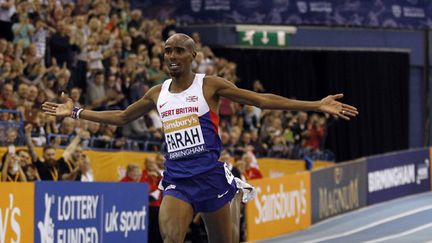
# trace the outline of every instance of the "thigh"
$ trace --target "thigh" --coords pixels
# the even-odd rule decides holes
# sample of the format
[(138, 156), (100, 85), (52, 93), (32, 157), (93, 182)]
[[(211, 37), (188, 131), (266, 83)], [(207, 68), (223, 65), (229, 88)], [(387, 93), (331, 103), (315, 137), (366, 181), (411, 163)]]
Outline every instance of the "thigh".
[(193, 216), (193, 210), (192, 206), (188, 203), (175, 197), (169, 195), (165, 195), (163, 199), (160, 207), (159, 216), (159, 226), (162, 237), (165, 243), (183, 243), (184, 239)]
[(232, 227), (231, 216), (230, 203), (226, 203), (223, 207), (218, 210), (214, 212), (206, 213), (202, 213), (202, 217), (204, 221), (208, 235), (209, 243), (232, 243)]

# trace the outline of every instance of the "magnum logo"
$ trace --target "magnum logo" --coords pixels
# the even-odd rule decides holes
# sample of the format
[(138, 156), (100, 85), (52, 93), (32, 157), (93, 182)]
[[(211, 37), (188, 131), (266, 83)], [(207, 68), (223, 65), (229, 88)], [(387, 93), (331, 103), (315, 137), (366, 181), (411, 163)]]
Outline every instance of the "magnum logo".
[(334, 215), (354, 209), (359, 207), (359, 192), (358, 188), (359, 182), (359, 178), (354, 179), (349, 181), (348, 185), (337, 188), (330, 189), (323, 187), (319, 187), (319, 200), (320, 198), (319, 217), (321, 219), (326, 218)]
[(335, 168), (334, 169), (334, 180), (336, 185), (338, 185), (341, 181), (343, 177), (343, 168), (341, 167), (337, 167)]
[(312, 191), (313, 213), (313, 221), (317, 222), (326, 218), (358, 208), (366, 204), (366, 165), (364, 161), (364, 163), (358, 162), (349, 163), (316, 171), (312, 173)]

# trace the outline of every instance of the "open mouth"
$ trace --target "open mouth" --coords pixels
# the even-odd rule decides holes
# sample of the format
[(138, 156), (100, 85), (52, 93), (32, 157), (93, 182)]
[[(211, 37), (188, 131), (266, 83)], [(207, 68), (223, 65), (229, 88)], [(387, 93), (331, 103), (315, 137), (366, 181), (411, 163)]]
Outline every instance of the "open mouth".
[(176, 63), (173, 63), (169, 64), (170, 69), (171, 68), (175, 68), (173, 69), (178, 68), (180, 67), (179, 64)]

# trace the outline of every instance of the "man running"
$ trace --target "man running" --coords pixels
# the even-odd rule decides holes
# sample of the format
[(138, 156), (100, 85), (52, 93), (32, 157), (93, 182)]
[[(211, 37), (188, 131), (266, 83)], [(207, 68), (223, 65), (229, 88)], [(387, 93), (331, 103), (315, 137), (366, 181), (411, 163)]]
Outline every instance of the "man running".
[(236, 181), (224, 163), (218, 162), (221, 149), (221, 144), (218, 134), (218, 106), (220, 97), (224, 97), (238, 103), (256, 106), (265, 109), (316, 111), (324, 112), (348, 120), (358, 114), (355, 107), (338, 102), (337, 99), (342, 98), (343, 94), (331, 95), (319, 101), (303, 101), (288, 99), (277, 95), (258, 93), (236, 87), (233, 83), (219, 77), (195, 73), (192, 70), (192, 63), (196, 55), (195, 44), (191, 38), (184, 34), (175, 34), (166, 41), (164, 59), (169, 69), (171, 78), (152, 88), (139, 100), (123, 110), (111, 111), (93, 111), (75, 107), (69, 98), (64, 104), (59, 104), (47, 102), (43, 104), (43, 110), (48, 114), (58, 116), (70, 116), (76, 119), (84, 119), (107, 124), (122, 126), (144, 115), (153, 109), (157, 109), (163, 122), (165, 137), (167, 148), (164, 177), (162, 183), (164, 190), (164, 196), (160, 207), (159, 218), (160, 229), (164, 242), (183, 242), (189, 225), (193, 218), (194, 213), (200, 212), (206, 226), (209, 242), (215, 243), (226, 242), (239, 242), (238, 236), (233, 234), (233, 221), (231, 214), (238, 215), (231, 210), (230, 203), (236, 195), (237, 190)]

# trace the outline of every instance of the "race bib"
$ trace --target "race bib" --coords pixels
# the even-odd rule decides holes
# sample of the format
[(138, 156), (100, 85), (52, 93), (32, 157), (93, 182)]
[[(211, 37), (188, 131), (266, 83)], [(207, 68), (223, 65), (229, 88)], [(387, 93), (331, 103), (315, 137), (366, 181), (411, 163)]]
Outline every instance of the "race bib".
[(177, 159), (187, 157), (205, 152), (206, 150), (204, 139), (201, 128), (198, 115), (195, 114), (183, 117), (166, 121), (163, 124), (169, 159)]

